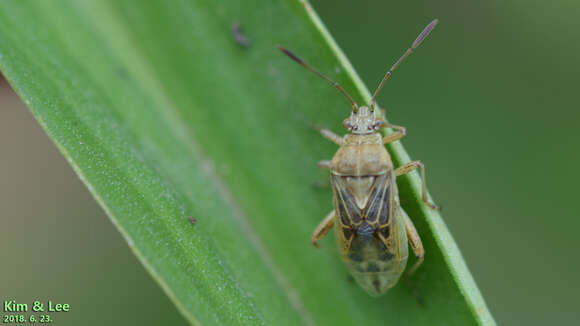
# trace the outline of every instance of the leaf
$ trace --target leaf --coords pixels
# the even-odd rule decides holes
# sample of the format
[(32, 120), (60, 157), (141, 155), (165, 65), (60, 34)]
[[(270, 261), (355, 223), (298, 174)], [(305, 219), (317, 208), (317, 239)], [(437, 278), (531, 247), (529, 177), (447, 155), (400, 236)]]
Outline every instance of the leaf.
[[(339, 132), (342, 119), (348, 114), (349, 106), (335, 90), (301, 69), (277, 51), (275, 46), (282, 43), (342, 84), (360, 102), (369, 100), (369, 93), (307, 2), (250, 0), (246, 1), (98, 1), (0, 1), (0, 69), (112, 220), (139, 259), (192, 325), (379, 325), (390, 324), (417, 325), (491, 325), (495, 324), (453, 240), (438, 213), (426, 209), (419, 199), (420, 180), (415, 174), (400, 183), (402, 203), (416, 224), (426, 248), (426, 259), (408, 287), (403, 281), (382, 298), (371, 298), (349, 279), (330, 238), (323, 241), (326, 250), (314, 250), (308, 241), (311, 231), (331, 208), (331, 192), (314, 186), (327, 180), (327, 174), (316, 167), (317, 160), (330, 158), (337, 148), (320, 137), (310, 126), (319, 124)], [(232, 24), (238, 21), (251, 46), (237, 45), (231, 33)], [(410, 159), (398, 142), (389, 148), (397, 164)], [(193, 226), (188, 217), (193, 216), (197, 222)]]

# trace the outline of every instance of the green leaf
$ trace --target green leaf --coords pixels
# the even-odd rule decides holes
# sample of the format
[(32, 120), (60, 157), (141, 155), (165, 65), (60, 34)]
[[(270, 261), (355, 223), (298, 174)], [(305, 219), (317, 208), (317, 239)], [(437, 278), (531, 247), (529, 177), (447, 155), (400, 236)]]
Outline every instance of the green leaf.
[[(331, 208), (331, 189), (319, 189), (314, 185), (327, 181), (327, 173), (316, 168), (316, 161), (330, 158), (337, 148), (319, 136), (310, 126), (321, 125), (340, 132), (340, 123), (349, 112), (349, 105), (332, 87), (306, 72), (278, 52), (274, 46), (281, 43), (339, 82), (361, 102), (369, 100), (369, 93), (307, 2), (254, 0), (242, 1), (128, 1), (124, 0), (72, 1), (0, 1), (0, 66), (4, 74), (111, 219), (142, 263), (192, 325), (385, 325), (494, 325), (493, 321), (453, 239), (438, 213), (428, 209), (419, 201), (420, 180), (416, 174), (401, 179), (401, 202), (417, 226), (426, 250), (426, 261), (413, 278), (412, 289), (402, 282), (382, 298), (371, 298), (349, 279), (330, 238), (322, 241), (326, 249), (316, 250), (308, 243), (311, 231)], [(235, 43), (230, 28), (238, 20), (250, 42), (249, 48)], [(397, 164), (410, 160), (399, 142), (389, 148)], [(198, 221), (193, 226), (187, 217), (192, 216)]]

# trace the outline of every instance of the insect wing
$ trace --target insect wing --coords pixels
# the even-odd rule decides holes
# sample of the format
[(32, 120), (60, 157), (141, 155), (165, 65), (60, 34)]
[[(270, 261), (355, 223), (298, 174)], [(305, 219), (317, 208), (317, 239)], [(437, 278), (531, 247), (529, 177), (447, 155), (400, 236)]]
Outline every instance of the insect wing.
[(332, 184), (333, 188), (335, 213), (337, 214), (337, 225), (336, 230), (338, 243), (343, 255), (344, 255), (349, 251), (350, 245), (354, 237), (354, 230), (362, 221), (362, 213), (361, 209), (357, 204), (354, 195), (349, 190), (346, 183), (346, 177), (338, 176), (332, 176)]
[(348, 177), (338, 176), (332, 176), (332, 182), (334, 194), (334, 204), (341, 223), (346, 226), (353, 227), (359, 225), (362, 221), (362, 215), (361, 208), (357, 205), (355, 197), (349, 189), (346, 179)]
[(394, 237), (397, 232), (394, 228), (394, 219), (396, 219), (399, 207), (397, 201), (397, 191), (395, 179), (392, 173), (388, 173), (383, 175), (377, 176), (372, 188), (371, 193), (367, 204), (363, 210), (363, 218), (369, 223), (374, 225), (381, 240), (385, 245), (388, 253), (394, 254), (397, 245)]
[(385, 273), (385, 278), (396, 281), (405, 267), (407, 258), (407, 239), (404, 226), (403, 210), (399, 207), (397, 186), (395, 180), (394, 174), (390, 172), (381, 176), (377, 176), (371, 191), (368, 202), (363, 211), (363, 218), (374, 225), (378, 236), (378, 249), (377, 264), (384, 266), (380, 269)]
[(399, 227), (395, 220), (397, 218), (398, 204), (396, 199), (397, 191), (394, 175), (390, 172), (376, 176), (369, 190), (369, 196), (364, 208), (361, 209), (357, 203), (355, 196), (350, 189), (347, 177), (332, 175), (332, 182), (334, 193), (334, 204), (336, 213), (338, 217), (337, 229), (339, 244), (343, 254), (347, 254), (358, 229), (364, 223), (365, 228), (375, 229), (378, 237), (377, 241), (383, 244), (377, 244), (379, 250), (386, 256), (397, 256), (398, 247), (399, 243), (398, 239)]
[(363, 218), (370, 224), (374, 224), (378, 222), (378, 226), (384, 226), (390, 223), (391, 220), (396, 211), (396, 204), (395, 199), (396, 191), (396, 187), (392, 173), (388, 173), (377, 176), (370, 191), (370, 195), (366, 205), (363, 211)]

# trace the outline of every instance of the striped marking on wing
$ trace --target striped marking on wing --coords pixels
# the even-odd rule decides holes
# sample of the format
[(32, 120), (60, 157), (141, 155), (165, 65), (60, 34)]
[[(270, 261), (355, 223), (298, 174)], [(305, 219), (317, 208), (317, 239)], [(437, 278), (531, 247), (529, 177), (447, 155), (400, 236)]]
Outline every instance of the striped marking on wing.
[(341, 223), (346, 226), (353, 227), (361, 223), (362, 221), (362, 213), (356, 202), (354, 195), (347, 188), (344, 177), (338, 176), (332, 176), (332, 182), (334, 190), (334, 199), (336, 211), (340, 218)]
[(366, 219), (368, 223), (372, 224), (376, 223), (380, 226), (387, 225), (392, 219), (395, 210), (394, 195), (395, 195), (392, 184), (393, 182), (391, 174), (389, 173), (377, 176), (371, 190), (371, 194), (367, 203), (362, 213), (364, 219)]
[(377, 177), (371, 189), (371, 194), (367, 203), (363, 211), (363, 218), (370, 223), (375, 224), (378, 236), (385, 246), (385, 250), (384, 254), (391, 257), (394, 254), (396, 245), (393, 240), (394, 239), (393, 232), (397, 232), (393, 226), (393, 220), (397, 211), (397, 204), (395, 200), (396, 186), (392, 173), (388, 173)]

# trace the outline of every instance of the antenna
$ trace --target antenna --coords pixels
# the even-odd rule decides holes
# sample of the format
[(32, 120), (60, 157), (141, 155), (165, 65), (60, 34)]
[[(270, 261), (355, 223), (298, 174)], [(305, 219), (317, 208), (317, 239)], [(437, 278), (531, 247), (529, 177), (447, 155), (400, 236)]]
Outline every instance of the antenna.
[(345, 96), (351, 104), (353, 112), (358, 112), (358, 106), (356, 103), (348, 93), (336, 82), (324, 75), (308, 65), (299, 58), (294, 54), (288, 50), (278, 45), (278, 49), (286, 55), (306, 69), (310, 71), (319, 77), (327, 81)]
[(430, 33), (436, 25), (438, 23), (438, 19), (435, 19), (427, 25), (424, 29), (418, 36), (410, 47), (406, 51), (395, 63), (388, 71), (385, 75), (372, 97), (370, 107), (370, 111), (373, 112), (375, 103), (376, 97), (386, 81), (391, 75), (394, 70), (398, 67), (400, 63), (412, 53)]

